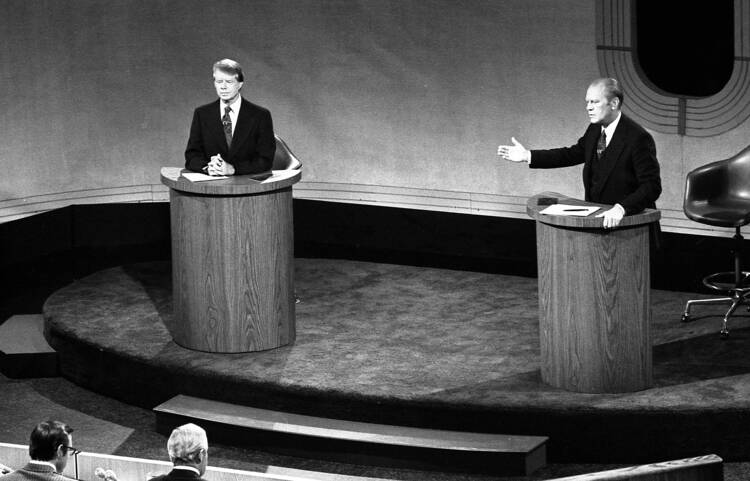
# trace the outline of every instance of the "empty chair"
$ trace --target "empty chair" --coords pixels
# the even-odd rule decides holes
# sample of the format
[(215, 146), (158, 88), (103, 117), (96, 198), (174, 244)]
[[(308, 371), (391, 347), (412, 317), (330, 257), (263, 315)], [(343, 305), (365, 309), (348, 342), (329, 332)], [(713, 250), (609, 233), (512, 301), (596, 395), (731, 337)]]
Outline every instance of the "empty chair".
[(735, 156), (699, 167), (687, 174), (683, 209), (687, 217), (697, 222), (709, 225), (734, 228), (734, 270), (712, 274), (703, 279), (703, 284), (711, 290), (722, 292), (727, 296), (710, 299), (688, 300), (682, 318), (683, 322), (690, 321), (690, 308), (697, 304), (709, 304), (726, 303), (731, 305), (724, 316), (721, 337), (727, 337), (729, 332), (727, 328), (728, 319), (740, 305), (747, 304), (750, 296), (750, 273), (742, 270), (742, 255), (743, 239), (740, 228), (750, 222), (750, 146)]
[(292, 152), (284, 141), (277, 135), (275, 135), (276, 143), (276, 149), (273, 161), (272, 168), (274, 170), (298, 170), (301, 168), (302, 164)]

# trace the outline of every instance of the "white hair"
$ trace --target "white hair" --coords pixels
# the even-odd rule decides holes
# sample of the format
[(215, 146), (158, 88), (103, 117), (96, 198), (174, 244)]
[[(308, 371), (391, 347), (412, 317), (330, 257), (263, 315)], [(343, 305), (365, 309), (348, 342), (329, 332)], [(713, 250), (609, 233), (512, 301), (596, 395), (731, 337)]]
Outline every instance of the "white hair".
[(206, 431), (202, 428), (194, 424), (190, 423), (178, 427), (173, 430), (167, 443), (167, 448), (169, 456), (172, 462), (176, 460), (191, 463), (195, 463), (195, 455), (202, 450), (208, 450), (208, 444)]

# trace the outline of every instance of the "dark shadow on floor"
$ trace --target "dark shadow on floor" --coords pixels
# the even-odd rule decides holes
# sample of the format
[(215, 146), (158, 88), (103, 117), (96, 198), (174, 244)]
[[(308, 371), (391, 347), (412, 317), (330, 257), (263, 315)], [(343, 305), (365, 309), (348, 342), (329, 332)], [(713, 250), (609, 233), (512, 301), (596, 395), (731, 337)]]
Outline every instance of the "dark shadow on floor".
[(721, 316), (704, 316), (700, 319), (711, 317), (716, 317), (717, 329), (715, 333), (702, 335), (695, 337), (654, 346), (653, 354), (654, 386), (661, 387), (688, 383), (702, 380), (713, 379), (750, 373), (750, 359), (747, 355), (750, 350), (750, 328), (742, 328), (731, 331), (729, 338), (721, 338), (718, 331), (721, 321)]

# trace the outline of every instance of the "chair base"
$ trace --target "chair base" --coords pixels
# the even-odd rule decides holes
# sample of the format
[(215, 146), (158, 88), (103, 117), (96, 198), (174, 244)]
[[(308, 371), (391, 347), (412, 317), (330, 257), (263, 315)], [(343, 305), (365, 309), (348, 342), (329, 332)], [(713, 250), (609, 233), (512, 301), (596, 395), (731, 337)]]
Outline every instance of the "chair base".
[(717, 291), (727, 292), (730, 296), (696, 300), (688, 300), (683, 314), (681, 319), (682, 323), (691, 321), (690, 314), (690, 310), (693, 305), (730, 303), (730, 306), (723, 319), (723, 324), (720, 333), (722, 339), (729, 337), (729, 331), (727, 327), (729, 318), (740, 305), (747, 305), (750, 311), (750, 272), (741, 272), (739, 277), (735, 272), (720, 272), (708, 276), (703, 279), (703, 284), (710, 289)]

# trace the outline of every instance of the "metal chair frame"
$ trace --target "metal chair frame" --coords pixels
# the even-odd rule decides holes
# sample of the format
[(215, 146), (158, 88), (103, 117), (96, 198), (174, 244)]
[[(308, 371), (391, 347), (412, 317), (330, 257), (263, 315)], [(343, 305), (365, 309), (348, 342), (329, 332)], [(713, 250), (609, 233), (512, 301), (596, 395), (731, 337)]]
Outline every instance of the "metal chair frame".
[[(720, 332), (721, 338), (729, 337), (728, 322), (729, 318), (740, 305), (748, 305), (750, 311), (750, 272), (741, 271), (742, 249), (744, 239), (740, 232), (740, 227), (736, 227), (736, 232), (733, 237), (735, 241), (734, 254), (734, 271), (728, 271), (715, 273), (703, 278), (702, 283), (711, 290), (730, 293), (729, 296), (714, 298), (694, 300), (688, 300), (681, 321), (686, 322), (691, 321), (690, 308), (695, 305), (730, 303), (730, 307), (723, 318), (723, 324)], [(732, 277), (732, 281), (726, 281), (728, 277)]]

